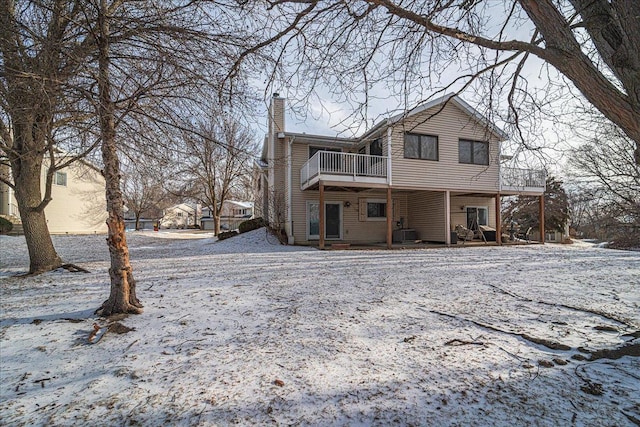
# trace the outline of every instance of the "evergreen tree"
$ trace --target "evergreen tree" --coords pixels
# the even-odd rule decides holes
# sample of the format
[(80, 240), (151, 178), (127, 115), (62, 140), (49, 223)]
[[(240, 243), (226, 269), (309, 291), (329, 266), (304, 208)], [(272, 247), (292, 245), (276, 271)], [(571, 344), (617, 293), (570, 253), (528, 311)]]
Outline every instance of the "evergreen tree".
[[(545, 231), (556, 231), (563, 232), (569, 219), (569, 203), (567, 194), (562, 185), (563, 183), (550, 175), (546, 181), (546, 189), (544, 194), (545, 210)], [(520, 196), (509, 202), (503, 214), (505, 220), (507, 224), (513, 221), (519, 225), (521, 230), (531, 228), (535, 230), (539, 229), (539, 198), (535, 196)]]

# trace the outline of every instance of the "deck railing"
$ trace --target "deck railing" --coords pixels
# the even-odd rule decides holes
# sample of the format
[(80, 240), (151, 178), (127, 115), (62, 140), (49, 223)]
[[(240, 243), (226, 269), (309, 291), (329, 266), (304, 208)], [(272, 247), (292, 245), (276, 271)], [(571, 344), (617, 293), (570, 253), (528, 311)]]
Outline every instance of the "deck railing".
[(501, 188), (510, 189), (540, 189), (544, 190), (546, 187), (546, 172), (543, 170), (523, 169), (515, 168), (509, 168), (503, 167), (501, 170)]
[(382, 156), (378, 156), (340, 152), (318, 151), (305, 163), (301, 169), (300, 179), (303, 186), (314, 178), (320, 175), (335, 175), (350, 176), (354, 178), (362, 177), (387, 178), (387, 158)]

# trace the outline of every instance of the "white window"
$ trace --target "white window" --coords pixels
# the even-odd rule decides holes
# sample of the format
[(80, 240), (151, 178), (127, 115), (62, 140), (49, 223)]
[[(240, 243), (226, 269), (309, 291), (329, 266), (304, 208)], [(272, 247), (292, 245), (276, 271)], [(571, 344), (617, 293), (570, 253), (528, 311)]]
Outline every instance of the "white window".
[(311, 158), (316, 152), (320, 151), (341, 152), (343, 150), (339, 148), (321, 147), (313, 146), (309, 146), (309, 158)]
[(67, 186), (67, 174), (64, 172), (55, 172), (54, 181), (52, 182), (56, 185), (63, 186)]
[[(338, 240), (342, 238), (342, 202), (335, 202), (327, 201), (325, 204), (325, 238), (328, 240)], [(319, 203), (316, 201), (307, 201), (307, 236), (308, 240), (315, 240), (319, 239), (320, 224), (319, 221)]]
[(478, 226), (488, 226), (488, 207), (480, 207), (466, 206), (467, 220), (467, 228), (474, 230), (478, 230)]

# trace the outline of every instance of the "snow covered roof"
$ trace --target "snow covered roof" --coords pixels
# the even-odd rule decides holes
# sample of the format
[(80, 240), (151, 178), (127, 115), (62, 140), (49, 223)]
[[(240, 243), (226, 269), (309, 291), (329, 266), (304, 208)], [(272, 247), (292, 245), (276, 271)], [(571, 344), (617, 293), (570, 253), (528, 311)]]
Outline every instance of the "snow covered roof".
[(233, 204), (235, 205), (242, 208), (253, 208), (254, 204), (254, 202), (246, 201), (233, 201), (229, 200), (225, 202), (228, 203)]

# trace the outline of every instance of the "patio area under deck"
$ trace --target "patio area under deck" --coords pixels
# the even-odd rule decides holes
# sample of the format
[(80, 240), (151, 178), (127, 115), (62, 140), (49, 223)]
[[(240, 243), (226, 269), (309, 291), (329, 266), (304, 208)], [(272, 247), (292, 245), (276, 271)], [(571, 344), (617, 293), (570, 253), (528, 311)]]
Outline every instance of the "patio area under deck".
[[(448, 248), (481, 247), (514, 246), (521, 246), (542, 244), (542, 242), (534, 240), (527, 241), (523, 240), (500, 242), (489, 241), (485, 242), (477, 239), (476, 240), (463, 242), (462, 240), (450, 243), (422, 241), (397, 243), (393, 243), (389, 246), (386, 242), (368, 243), (327, 243), (323, 249), (329, 250), (410, 250), (429, 249)], [(309, 244), (308, 246), (320, 248), (318, 244)]]

